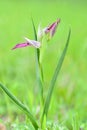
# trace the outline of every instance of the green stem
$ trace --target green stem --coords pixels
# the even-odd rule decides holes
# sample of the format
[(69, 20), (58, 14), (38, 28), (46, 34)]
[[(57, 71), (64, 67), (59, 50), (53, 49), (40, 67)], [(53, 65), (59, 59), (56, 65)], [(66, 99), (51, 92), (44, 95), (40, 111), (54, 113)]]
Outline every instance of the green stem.
[(37, 51), (39, 51), (39, 56), (40, 54), (40, 50), (37, 49), (36, 51), (36, 72), (38, 84), (40, 90), (41, 98), (41, 105), (42, 103), (41, 107), (42, 106), (44, 101), (43, 96), (43, 81), (42, 72), (39, 60), (38, 56), (38, 52)]
[(3, 90), (10, 98), (12, 101), (18, 105), (29, 118), (33, 125), (36, 130), (38, 130), (38, 125), (35, 119), (27, 107), (18, 100), (7, 88), (7, 87), (0, 83), (0, 86)]

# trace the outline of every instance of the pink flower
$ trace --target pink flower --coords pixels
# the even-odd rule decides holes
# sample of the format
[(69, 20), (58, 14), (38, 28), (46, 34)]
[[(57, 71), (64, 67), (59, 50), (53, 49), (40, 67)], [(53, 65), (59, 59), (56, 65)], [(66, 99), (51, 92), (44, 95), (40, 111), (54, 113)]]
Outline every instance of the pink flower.
[(43, 29), (42, 30), (41, 25), (39, 25), (37, 34), (38, 38), (38, 40), (42, 40), (42, 39), (45, 33), (47, 36), (48, 41), (52, 36), (53, 38), (54, 33), (55, 34), (57, 27), (60, 22), (60, 19), (57, 19), (55, 22), (48, 26)]
[(49, 26), (44, 29), (44, 31), (46, 34), (50, 33), (51, 38), (55, 33), (57, 27), (60, 22), (60, 19), (56, 19), (58, 20), (56, 21)]
[(12, 49), (12, 50), (15, 49), (24, 47), (31, 46), (36, 47), (34, 48), (39, 48), (40, 46), (40, 42), (33, 40), (31, 40), (27, 38), (25, 38), (26, 42), (15, 45)]

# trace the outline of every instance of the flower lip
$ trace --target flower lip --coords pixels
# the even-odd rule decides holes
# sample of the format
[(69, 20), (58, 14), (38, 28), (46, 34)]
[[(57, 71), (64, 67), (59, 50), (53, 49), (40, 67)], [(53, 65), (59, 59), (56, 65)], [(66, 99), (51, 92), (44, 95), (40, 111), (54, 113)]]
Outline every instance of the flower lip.
[(19, 48), (27, 47), (28, 46), (32, 46), (36, 48), (39, 48), (41, 44), (40, 43), (40, 42), (33, 40), (31, 40), (25, 37), (26, 42), (24, 43), (20, 43), (15, 45), (12, 49), (13, 50)]
[(25, 43), (20, 43), (15, 45), (12, 49), (13, 50), (19, 48), (25, 47), (28, 46), (32, 46), (27, 42)]

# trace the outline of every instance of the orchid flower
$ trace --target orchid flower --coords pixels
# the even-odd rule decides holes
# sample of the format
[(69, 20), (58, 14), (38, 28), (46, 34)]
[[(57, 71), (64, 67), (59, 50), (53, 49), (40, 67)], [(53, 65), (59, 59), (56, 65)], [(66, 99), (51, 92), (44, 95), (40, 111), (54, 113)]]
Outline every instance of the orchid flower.
[(56, 21), (49, 26), (45, 28), (44, 29), (45, 34), (51, 33), (50, 34), (51, 38), (55, 33), (56, 29), (58, 25), (59, 22), (60, 24), (60, 19), (56, 19), (58, 20)]
[[(40, 48), (41, 45), (41, 43), (40, 43), (42, 41), (42, 38), (43, 38), (44, 34), (46, 34), (48, 37), (47, 38), (49, 40), (51, 37), (53, 37), (54, 34), (55, 34), (56, 29), (59, 23), (60, 23), (60, 19), (57, 19), (54, 23), (51, 24), (52, 24), (44, 28), (44, 29), (42, 29), (40, 24), (38, 29), (37, 36), (39, 41), (31, 40), (25, 37), (26, 42), (22, 43), (16, 45), (12, 48), (12, 51), (13, 49), (22, 48), (22, 47), (32, 46), (36, 48)], [(40, 42), (39, 42), (40, 41)]]
[(24, 47), (31, 46), (36, 47), (34, 48), (39, 48), (41, 44), (40, 43), (40, 42), (33, 40), (31, 40), (25, 37), (26, 42), (18, 44), (15, 45), (12, 49), (12, 50), (15, 49)]
[(55, 22), (48, 26), (43, 29), (42, 30), (40, 25), (39, 24), (37, 36), (40, 38), (38, 39), (42, 39), (42, 38), (44, 34), (48, 35), (48, 40), (49, 38), (50, 40), (51, 36), (52, 38), (55, 33), (57, 27), (60, 22), (60, 19), (57, 19)]

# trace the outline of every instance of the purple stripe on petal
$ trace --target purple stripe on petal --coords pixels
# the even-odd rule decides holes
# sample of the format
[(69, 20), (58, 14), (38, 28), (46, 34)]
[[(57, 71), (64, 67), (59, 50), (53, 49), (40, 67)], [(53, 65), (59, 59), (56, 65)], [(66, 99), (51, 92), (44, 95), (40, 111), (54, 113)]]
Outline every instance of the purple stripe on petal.
[(50, 25), (47, 29), (49, 31), (54, 27), (55, 23), (54, 21), (54, 23)]
[(58, 24), (60, 21), (60, 19), (57, 19), (57, 21), (50, 25), (48, 28), (49, 31), (56, 28)]
[(50, 34), (52, 37), (55, 33), (57, 27), (57, 23), (55, 23), (52, 27), (50, 33)]
[(26, 43), (21, 43), (16, 45), (11, 49), (13, 50), (19, 48), (26, 47), (27, 46), (31, 46), (31, 43), (30, 45), (27, 41)]

